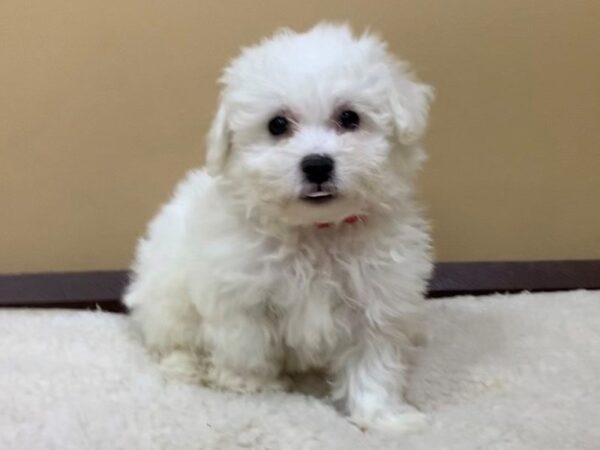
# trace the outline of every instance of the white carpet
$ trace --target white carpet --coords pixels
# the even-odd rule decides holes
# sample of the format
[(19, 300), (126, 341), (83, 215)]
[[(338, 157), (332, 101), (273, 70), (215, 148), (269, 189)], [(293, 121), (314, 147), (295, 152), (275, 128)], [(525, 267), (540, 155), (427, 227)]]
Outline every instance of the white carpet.
[(431, 425), (419, 434), (393, 438), (357, 430), (322, 400), (298, 394), (277, 394), (246, 396), (216, 392), (199, 387), (164, 383), (129, 327), (126, 316), (95, 312), (24, 310), (0, 310), (0, 449), (111, 449), (230, 449), (245, 448), (268, 449), (528, 449), (600, 449), (600, 292), (579, 291), (567, 293), (482, 297), (432, 301), (428, 304), (431, 312), (431, 343), (422, 353), (412, 377), (409, 398), (431, 417)]

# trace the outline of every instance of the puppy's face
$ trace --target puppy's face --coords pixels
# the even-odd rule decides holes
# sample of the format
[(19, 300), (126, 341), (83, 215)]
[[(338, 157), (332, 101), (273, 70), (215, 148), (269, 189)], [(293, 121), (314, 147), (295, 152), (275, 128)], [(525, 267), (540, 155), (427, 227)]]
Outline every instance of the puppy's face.
[(424, 128), (430, 89), (412, 80), (404, 71), (402, 66), (389, 55), (380, 40), (371, 36), (355, 39), (348, 28), (321, 24), (303, 35), (284, 31), (256, 47), (245, 50), (227, 69), (223, 78), (224, 88), (220, 107), (209, 136), (208, 167), (213, 174), (221, 176), (232, 196), (248, 211), (296, 225), (336, 221), (352, 215), (367, 214), (375, 209), (382, 210), (409, 189), (410, 175), (418, 166), (421, 151), (414, 145)]

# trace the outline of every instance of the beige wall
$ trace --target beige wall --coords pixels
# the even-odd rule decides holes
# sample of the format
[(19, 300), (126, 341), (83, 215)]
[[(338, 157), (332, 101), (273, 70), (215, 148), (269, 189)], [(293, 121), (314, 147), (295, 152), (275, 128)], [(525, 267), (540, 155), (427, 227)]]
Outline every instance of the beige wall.
[(283, 25), (304, 28), (320, 19), (347, 19), (360, 29), (368, 25), (382, 32), (396, 52), (413, 62), (422, 78), (436, 85), (438, 94), (427, 144), (431, 158), (420, 181), (433, 223), (438, 260), (471, 260), (600, 258), (600, 145), (600, 1), (530, 0), (463, 1), (453, 0), (205, 1), (91, 0), (2, 0), (0, 8), (0, 272), (123, 268), (129, 264), (136, 236), (185, 171), (201, 162), (204, 133), (216, 101), (215, 81), (220, 68), (239, 48)]

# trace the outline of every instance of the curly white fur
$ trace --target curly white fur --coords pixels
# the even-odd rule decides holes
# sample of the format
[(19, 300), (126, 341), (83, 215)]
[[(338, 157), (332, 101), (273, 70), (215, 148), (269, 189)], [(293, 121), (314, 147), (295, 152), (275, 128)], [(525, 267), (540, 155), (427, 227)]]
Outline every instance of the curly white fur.
[[(424, 157), (418, 142), (425, 128), (431, 89), (415, 80), (405, 66), (389, 54), (383, 41), (369, 33), (356, 38), (346, 26), (322, 24), (302, 34), (284, 30), (255, 46), (244, 50), (225, 70), (220, 105), (208, 137), (207, 168), (191, 172), (149, 227), (147, 236), (140, 241), (132, 280), (124, 299), (149, 348), (158, 353), (167, 372), (220, 388), (247, 391), (284, 388), (284, 374), (318, 368), (331, 374), (334, 396), (342, 400), (352, 420), (361, 426), (402, 430), (423, 422), (423, 416), (403, 400), (407, 351), (420, 332), (423, 292), (431, 269), (428, 228), (413, 200), (412, 179)], [(308, 204), (300, 195), (306, 183), (298, 166), (302, 158), (315, 152), (334, 158), (336, 198), (321, 205)], [(269, 134), (266, 123), (276, 114), (286, 114), (294, 124), (293, 132), (279, 139)], [(361, 120), (359, 130), (343, 132), (334, 121), (341, 108), (357, 111)], [(365, 219), (352, 224), (343, 222), (350, 215)], [(314, 224), (326, 222), (329, 226), (321, 229)]]

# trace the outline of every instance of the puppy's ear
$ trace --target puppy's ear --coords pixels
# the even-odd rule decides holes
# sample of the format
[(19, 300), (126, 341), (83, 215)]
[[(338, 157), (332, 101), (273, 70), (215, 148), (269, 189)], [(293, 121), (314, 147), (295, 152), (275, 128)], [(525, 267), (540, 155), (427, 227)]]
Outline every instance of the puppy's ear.
[(228, 156), (229, 156), (231, 144), (231, 132), (228, 125), (228, 116), (224, 101), (221, 99), (218, 109), (213, 121), (207, 137), (207, 143), (206, 166), (207, 170), (210, 175), (218, 175), (223, 171)]
[(390, 105), (398, 140), (401, 144), (408, 145), (416, 143), (422, 136), (426, 128), (430, 104), (434, 96), (433, 88), (416, 80), (403, 63), (392, 59), (389, 64), (392, 80), (392, 85), (390, 99)]

